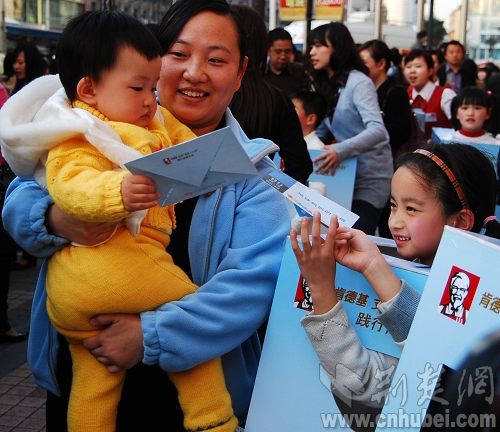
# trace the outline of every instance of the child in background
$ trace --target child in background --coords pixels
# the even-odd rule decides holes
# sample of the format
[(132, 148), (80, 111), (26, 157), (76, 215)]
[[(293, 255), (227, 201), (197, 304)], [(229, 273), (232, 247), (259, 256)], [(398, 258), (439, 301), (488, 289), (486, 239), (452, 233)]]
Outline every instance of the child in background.
[[(38, 169), (35, 174), (40, 183), (44, 180), (55, 203), (69, 215), (86, 221), (119, 221), (127, 218), (127, 226), (120, 224), (110, 239), (93, 247), (68, 246), (58, 251), (49, 259), (47, 277), (47, 307), (52, 323), (69, 341), (73, 364), (73, 379), (68, 414), (68, 431), (115, 431), (117, 408), (125, 376), (124, 372), (112, 374), (88, 352), (81, 342), (100, 331), (90, 324), (90, 318), (99, 313), (136, 313), (152, 310), (164, 303), (176, 300), (194, 292), (197, 288), (166, 252), (175, 223), (174, 206), (160, 207), (157, 203), (158, 195), (154, 182), (143, 175), (132, 175), (122, 167), (125, 162), (196, 137), (192, 132), (156, 103), (155, 88), (160, 74), (162, 50), (157, 40), (145, 26), (129, 15), (114, 11), (92, 11), (74, 18), (63, 31), (57, 49), (58, 68), (64, 89), (48, 93), (46, 81), (34, 81), (10, 100), (22, 109), (28, 98), (46, 94), (48, 99), (36, 113), (33, 121), (15, 126), (21, 140), (23, 129), (40, 128), (40, 143), (26, 143), (16, 147), (16, 139), (6, 143), (10, 162), (24, 174), (35, 168), (39, 159), (44, 162), (46, 173)], [(220, 357), (185, 371), (168, 374), (177, 388), (186, 430), (233, 432), (238, 425), (225, 384)]]
[[(376, 373), (396, 366), (399, 359), (363, 347), (338, 298), (335, 287), (335, 266), (337, 262), (364, 275), (379, 297), (378, 319), (389, 331), (396, 343), (402, 348), (407, 337), (421, 295), (407, 283), (398, 279), (373, 241), (361, 231), (345, 227), (338, 227), (337, 219), (333, 218), (324, 242), (320, 236), (320, 213), (313, 215), (312, 242), (309, 241), (309, 225), (306, 219), (302, 224), (302, 251), (298, 245), (297, 234), (293, 229), (290, 234), (294, 253), (303, 276), (306, 280), (312, 295), (314, 311), (302, 318), (301, 322), (324, 368), (330, 376), (333, 393), (344, 401), (357, 401), (369, 407), (382, 408), (385, 398), (374, 397), (385, 389), (380, 388), (380, 381), (374, 378)], [(389, 225), (401, 257), (428, 265), (432, 265), (445, 224), (478, 233), (485, 225), (487, 235), (500, 239), (500, 225), (494, 216), (496, 191), (496, 176), (491, 161), (475, 147), (464, 144), (431, 144), (426, 149), (402, 155), (398, 161), (398, 168), (392, 179), (391, 202), (392, 208)]]
[[(308, 150), (326, 150), (327, 148), (315, 132), (316, 128), (320, 125), (327, 113), (327, 104), (325, 99), (320, 93), (309, 91), (301, 91), (291, 95), (291, 97), (301, 125), (303, 135), (307, 145)], [(326, 196), (326, 183), (317, 181), (308, 181), (308, 187), (314, 190), (323, 196)], [(300, 233), (301, 227), (301, 217), (296, 213), (291, 220), (291, 227)]]
[(304, 138), (307, 144), (308, 150), (325, 150), (325, 145), (316, 134), (315, 130), (321, 123), (327, 112), (327, 106), (325, 98), (317, 92), (305, 91), (294, 93), (291, 97), (300, 121)]
[(457, 95), (453, 90), (436, 85), (432, 82), (434, 71), (434, 63), (432, 58), (428, 51), (416, 49), (406, 55), (404, 59), (404, 74), (406, 79), (409, 83), (408, 92), (412, 107), (422, 109), (426, 114), (425, 133), (426, 139), (430, 140), (433, 127), (452, 127), (451, 118), (451, 101)]
[(453, 115), (452, 119), (455, 130), (449, 139), (461, 142), (470, 142), (500, 144), (500, 141), (494, 137), (500, 132), (500, 101), (497, 96), (478, 87), (466, 87), (452, 100), (452, 111)]

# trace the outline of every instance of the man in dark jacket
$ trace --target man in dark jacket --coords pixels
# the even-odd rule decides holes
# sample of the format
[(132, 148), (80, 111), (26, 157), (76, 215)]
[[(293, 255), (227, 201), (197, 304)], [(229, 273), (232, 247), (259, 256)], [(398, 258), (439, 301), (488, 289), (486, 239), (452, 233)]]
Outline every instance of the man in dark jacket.
[(443, 86), (447, 83), (451, 85), (452, 89), (458, 94), (462, 88), (476, 85), (476, 75), (470, 70), (462, 67), (462, 63), (465, 57), (465, 51), (463, 46), (459, 41), (453, 40), (446, 44), (445, 53), (444, 52), (446, 63), (438, 70), (439, 85)]

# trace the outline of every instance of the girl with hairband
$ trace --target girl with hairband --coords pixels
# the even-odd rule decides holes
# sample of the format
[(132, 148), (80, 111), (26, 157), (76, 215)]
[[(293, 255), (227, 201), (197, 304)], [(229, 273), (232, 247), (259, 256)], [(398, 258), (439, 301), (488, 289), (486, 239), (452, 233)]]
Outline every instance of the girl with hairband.
[[(390, 380), (385, 388), (381, 388), (381, 379), (374, 379), (378, 374), (394, 370), (399, 359), (382, 353), (364, 348), (350, 324), (342, 305), (337, 298), (335, 287), (335, 266), (337, 262), (364, 275), (379, 297), (377, 318), (387, 329), (398, 346), (403, 347), (420, 299), (420, 294), (406, 282), (398, 279), (373, 241), (360, 230), (339, 226), (334, 216), (325, 241), (320, 238), (320, 213), (313, 217), (312, 240), (309, 240), (309, 226), (306, 217), (302, 223), (302, 250), (298, 244), (296, 231), (291, 230), (292, 247), (302, 274), (310, 289), (315, 310), (302, 318), (301, 322), (332, 383), (332, 391), (338, 403), (340, 399), (352, 407), (353, 402), (377, 411), (382, 408)], [(397, 161), (397, 169), (392, 180), (389, 226), (401, 257), (430, 266), (435, 256), (445, 225), (479, 233), (485, 227), (485, 234), (500, 239), (500, 225), (494, 216), (496, 193), (496, 175), (491, 161), (477, 148), (464, 144), (439, 144), (429, 143), (426, 148), (403, 154)]]

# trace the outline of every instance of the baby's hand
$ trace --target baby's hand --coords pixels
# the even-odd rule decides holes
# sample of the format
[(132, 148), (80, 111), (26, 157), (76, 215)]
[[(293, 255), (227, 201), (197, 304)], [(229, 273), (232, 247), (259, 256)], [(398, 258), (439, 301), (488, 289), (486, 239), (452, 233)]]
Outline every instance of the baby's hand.
[(124, 177), (121, 187), (122, 200), (126, 210), (130, 212), (151, 208), (158, 204), (156, 200), (161, 196), (157, 191), (154, 181), (147, 176), (131, 174)]

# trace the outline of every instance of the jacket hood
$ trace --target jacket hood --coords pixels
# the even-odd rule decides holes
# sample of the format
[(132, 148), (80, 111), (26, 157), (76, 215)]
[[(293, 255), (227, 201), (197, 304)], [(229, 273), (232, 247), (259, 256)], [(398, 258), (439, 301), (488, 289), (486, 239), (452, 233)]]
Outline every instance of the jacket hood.
[(100, 120), (85, 110), (72, 108), (63, 88), (58, 76), (54, 75), (46, 75), (31, 82), (8, 100), (0, 111), (0, 135), (3, 155), (17, 176), (24, 178), (32, 178), (41, 167), (49, 150), (57, 144), (74, 137), (82, 136), (108, 158), (122, 168), (124, 163), (142, 156), (141, 153), (123, 144), (117, 133), (105, 122)]

